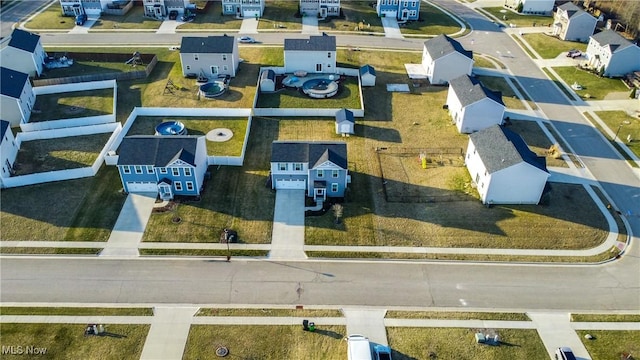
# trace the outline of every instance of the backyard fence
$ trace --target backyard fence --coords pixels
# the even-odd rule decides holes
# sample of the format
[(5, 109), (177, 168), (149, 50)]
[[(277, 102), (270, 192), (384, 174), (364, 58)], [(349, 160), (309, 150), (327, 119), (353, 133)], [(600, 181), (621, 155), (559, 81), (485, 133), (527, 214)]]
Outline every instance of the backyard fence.
[(105, 15), (110, 15), (121, 16), (126, 14), (133, 6), (133, 1), (128, 1), (124, 6), (116, 4), (108, 4), (106, 9), (105, 9), (101, 12)]
[[(315, 108), (257, 108), (253, 110), (255, 116), (270, 117), (274, 117), (278, 116), (285, 117), (303, 117), (307, 116), (312, 117), (335, 117), (336, 112), (342, 109), (336, 108), (321, 109)], [(364, 117), (364, 110), (358, 109), (348, 109), (353, 112), (355, 117)]]
[[(145, 78), (152, 72), (158, 61), (157, 56), (153, 54), (141, 54), (142, 61), (147, 64), (142, 70), (123, 72), (114, 72), (90, 74), (66, 77), (52, 78), (46, 78), (34, 79), (33, 83), (36, 87), (48, 85), (55, 85), (107, 80), (131, 80)], [(67, 53), (67, 57), (76, 61), (91, 61), (89, 60), (108, 62), (125, 62), (131, 58), (131, 54), (86, 53)]]

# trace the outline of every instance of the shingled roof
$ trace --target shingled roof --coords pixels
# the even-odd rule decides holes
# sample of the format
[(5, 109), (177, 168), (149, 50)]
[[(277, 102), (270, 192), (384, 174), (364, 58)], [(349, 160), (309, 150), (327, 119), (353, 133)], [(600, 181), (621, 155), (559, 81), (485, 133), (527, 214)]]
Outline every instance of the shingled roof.
[(544, 157), (539, 157), (533, 152), (528, 147), (520, 135), (499, 125), (495, 125), (477, 132), (470, 135), (470, 139), (473, 143), (479, 156), (489, 173), (493, 173), (520, 163), (525, 162), (543, 171), (548, 172), (546, 166), (546, 161)]
[(312, 36), (308, 39), (284, 39), (284, 50), (305, 51), (336, 51), (336, 40), (335, 36), (324, 35), (320, 36)]
[(485, 98), (489, 98), (504, 106), (502, 99), (502, 94), (498, 91), (494, 92), (484, 87), (477, 78), (474, 78), (467, 75), (463, 75), (451, 80), (449, 83), (450, 87), (455, 93), (463, 107), (472, 104)]
[(0, 145), (4, 140), (5, 134), (10, 127), (9, 128), (10, 123), (9, 122), (4, 120), (0, 120)]
[(180, 54), (189, 53), (215, 53), (228, 54), (233, 53), (235, 41), (235, 37), (226, 35), (219, 36), (197, 37), (183, 37), (180, 48)]
[(195, 157), (197, 149), (197, 141), (199, 136), (180, 135), (174, 136), (137, 135), (139, 136), (128, 136), (123, 139), (119, 149), (119, 154), (118, 165), (152, 165), (156, 167), (165, 167), (177, 160), (181, 160), (191, 165), (196, 166), (195, 161)]
[(574, 16), (579, 15), (586, 12), (584, 10), (574, 4), (570, 2), (568, 2), (559, 6), (558, 5), (558, 9), (561, 9), (567, 13), (567, 18), (571, 18)]
[(313, 142), (291, 141), (274, 141), (272, 145), (271, 162), (284, 162), (291, 163), (293, 162), (308, 163), (310, 168), (314, 168), (326, 161), (330, 161), (343, 169), (347, 169), (347, 147), (345, 142)]
[(603, 47), (608, 45), (611, 49), (612, 53), (626, 48), (630, 46), (635, 46), (633, 43), (626, 39), (616, 32), (612, 30), (605, 30), (597, 34), (591, 36), (599, 45)]
[(22, 30), (18, 29), (14, 29), (11, 35), (11, 38), (8, 45), (12, 47), (16, 48), (32, 53), (34, 52), (40, 39), (39, 35)]
[(335, 115), (335, 119), (336, 123), (347, 122), (351, 123), (355, 123), (354, 116), (353, 112), (347, 109), (342, 109), (338, 110)]
[(1, 67), (0, 70), (0, 93), (3, 95), (18, 99), (19, 99), (21, 95), (25, 85), (28, 80), (28, 74), (27, 74), (7, 68)]
[(439, 58), (452, 53), (457, 52), (473, 60), (473, 52), (465, 50), (459, 42), (447, 36), (447, 35), (442, 34), (438, 36), (428, 40), (424, 42), (425, 49), (429, 54), (434, 61)]

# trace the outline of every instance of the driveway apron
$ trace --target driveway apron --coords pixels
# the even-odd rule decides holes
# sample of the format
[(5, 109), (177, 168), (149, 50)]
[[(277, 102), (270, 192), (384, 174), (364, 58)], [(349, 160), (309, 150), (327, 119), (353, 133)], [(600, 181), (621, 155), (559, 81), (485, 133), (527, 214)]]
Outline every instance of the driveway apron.
[(369, 309), (347, 308), (343, 308), (342, 311), (346, 319), (347, 323), (346, 327), (347, 335), (358, 334), (368, 337), (372, 345), (377, 344), (388, 345), (386, 330), (384, 321), (386, 310), (382, 309)]
[(254, 17), (247, 17), (242, 20), (240, 31), (239, 29), (239, 34), (258, 34), (258, 24), (259, 20)]
[(299, 260), (307, 258), (304, 252), (304, 214), (305, 190), (288, 190), (282, 189), (277, 191), (274, 214), (271, 250), (269, 254), (269, 259), (284, 259)]
[(193, 317), (199, 308), (195, 307), (156, 307), (154, 310), (154, 316), (142, 352), (140, 360), (159, 360), (163, 359), (170, 360), (177, 360), (182, 359)]
[(589, 354), (581, 340), (571, 325), (569, 313), (530, 313), (527, 314), (531, 320), (535, 323), (538, 333), (551, 358), (554, 358), (554, 353), (557, 348), (565, 346), (570, 347), (578, 358), (584, 360), (591, 360)]
[(138, 246), (141, 240), (153, 208), (157, 194), (155, 193), (147, 193), (133, 194), (128, 195), (107, 243), (106, 247), (101, 251), (100, 256), (116, 256), (135, 257), (139, 256), (138, 250)]
[(390, 38), (397, 38), (402, 39), (404, 35), (402, 35), (398, 24), (397, 19), (390, 17), (382, 17), (381, 19), (383, 27), (384, 27), (385, 37)]
[(311, 35), (319, 34), (318, 25), (318, 21), (317, 17), (311, 16), (304, 16), (302, 19), (302, 34), (313, 34)]

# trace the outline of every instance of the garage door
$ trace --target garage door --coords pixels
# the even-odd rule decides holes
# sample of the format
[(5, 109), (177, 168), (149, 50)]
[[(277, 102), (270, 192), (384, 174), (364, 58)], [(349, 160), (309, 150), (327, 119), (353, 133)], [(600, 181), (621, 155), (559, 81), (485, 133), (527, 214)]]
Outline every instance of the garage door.
[(382, 15), (383, 13), (385, 17), (390, 18), (396, 18), (397, 14), (397, 11), (382, 11)]
[(292, 179), (293, 180), (285, 179), (281, 179), (276, 181), (276, 189), (302, 189), (302, 190), (306, 189), (306, 181), (304, 180)]
[(156, 192), (158, 191), (157, 184), (154, 182), (127, 182), (128, 193), (129, 192), (137, 193), (144, 192)]
[(258, 10), (244, 10), (243, 15), (246, 18), (253, 18), (260, 15), (260, 11)]

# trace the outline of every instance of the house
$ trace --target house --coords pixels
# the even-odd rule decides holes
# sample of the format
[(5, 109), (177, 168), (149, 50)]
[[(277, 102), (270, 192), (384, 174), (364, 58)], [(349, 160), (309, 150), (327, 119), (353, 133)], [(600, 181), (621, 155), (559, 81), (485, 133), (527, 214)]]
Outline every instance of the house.
[(589, 66), (602, 72), (603, 76), (612, 77), (621, 77), (628, 73), (640, 70), (640, 47), (632, 43), (613, 30), (605, 30), (597, 34), (591, 36), (587, 47), (586, 54)]
[(293, 141), (274, 141), (272, 145), (271, 160), (271, 180), (272, 188), (277, 190), (288, 189), (298, 189), (305, 190), (307, 196), (317, 201), (326, 200), (327, 197), (334, 198), (343, 198), (350, 179), (347, 168), (347, 147), (345, 142), (315, 142)]
[(45, 59), (47, 55), (42, 45), (41, 40), (39, 35), (18, 29), (14, 29), (11, 34), (10, 38), (8, 42), (3, 42), (2, 48), (0, 48), (0, 62), (3, 67), (7, 68), (27, 74), (32, 77), (42, 75)]
[(352, 111), (343, 108), (337, 111), (335, 115), (335, 124), (336, 134), (340, 134), (343, 136), (348, 136), (354, 134), (354, 130), (355, 124), (354, 115)]
[(418, 20), (420, 11), (420, 0), (377, 0), (376, 9), (378, 16), (383, 17), (392, 17), (402, 21), (413, 20)]
[(0, 118), (9, 122), (12, 127), (18, 126), (22, 123), (26, 123), (29, 118), (35, 102), (35, 95), (27, 74), (3, 67), (0, 67)]
[(331, 16), (340, 16), (340, 0), (299, 0), (299, 11), (302, 16), (314, 16), (324, 18)]
[(222, 15), (233, 15), (237, 17), (249, 18), (253, 18), (262, 17), (265, 7), (265, 0), (222, 0)]
[(63, 16), (76, 16), (82, 14), (97, 16), (100, 15), (108, 9), (123, 7), (129, 1), (123, 0), (59, 0)]
[(444, 34), (443, 34), (424, 42), (422, 61), (422, 65), (431, 84), (447, 84), (450, 80), (463, 75), (470, 75), (473, 67), (473, 53), (464, 49), (460, 43)]
[(180, 14), (184, 14), (186, 9), (191, 9), (195, 10), (195, 5), (191, 4), (190, 0), (143, 0), (144, 16), (158, 19), (162, 20), (172, 11), (176, 11)]
[(363, 86), (375, 86), (376, 77), (376, 73), (374, 67), (369, 65), (365, 65), (360, 68), (360, 69), (359, 73), (362, 87)]
[(260, 86), (260, 91), (263, 92), (275, 92), (276, 75), (274, 71), (270, 69), (266, 69), (268, 70), (263, 70), (261, 73), (259, 82)]
[(540, 200), (546, 185), (549, 174), (546, 168), (546, 162), (544, 157), (539, 157), (529, 149), (527, 145), (519, 135), (499, 125), (495, 125), (470, 135), (465, 161), (467, 168), (484, 204), (537, 204)]
[(549, 15), (552, 13), (555, 2), (555, 0), (504, 0), (504, 6), (512, 9), (524, 14)]
[(570, 2), (568, 2), (557, 7), (556, 13), (554, 17), (553, 34), (558, 36), (561, 40), (570, 41), (587, 42), (589, 38), (593, 33), (596, 27), (597, 19), (577, 6)]
[(501, 93), (492, 91), (484, 87), (478, 79), (464, 75), (450, 80), (446, 104), (448, 109), (457, 128), (460, 133), (472, 133), (494, 125), (502, 124), (505, 108), (502, 98)]
[(141, 135), (139, 136), (128, 136), (123, 139), (118, 151), (119, 155), (117, 165), (124, 191), (128, 193), (136, 193), (147, 192), (158, 193), (161, 199), (172, 199), (175, 195), (188, 196), (199, 196), (207, 168), (207, 159), (205, 137), (183, 135), (167, 136)]
[(310, 73), (336, 73), (336, 40), (335, 36), (323, 35), (321, 36), (312, 36), (308, 39), (284, 39), (284, 67), (286, 73), (292, 73), (298, 71), (304, 71)]
[(227, 36), (227, 34), (219, 36), (197, 37), (183, 37), (180, 49), (180, 56), (182, 67), (183, 76), (189, 76), (193, 74), (210, 78), (216, 78), (222, 75), (227, 75), (235, 78), (240, 61), (237, 42), (233, 36)]
[(1, 168), (0, 177), (0, 187), (4, 187), (3, 179), (11, 177), (14, 171), (13, 166), (19, 149), (16, 145), (14, 136), (8, 121), (0, 120), (0, 164)]

